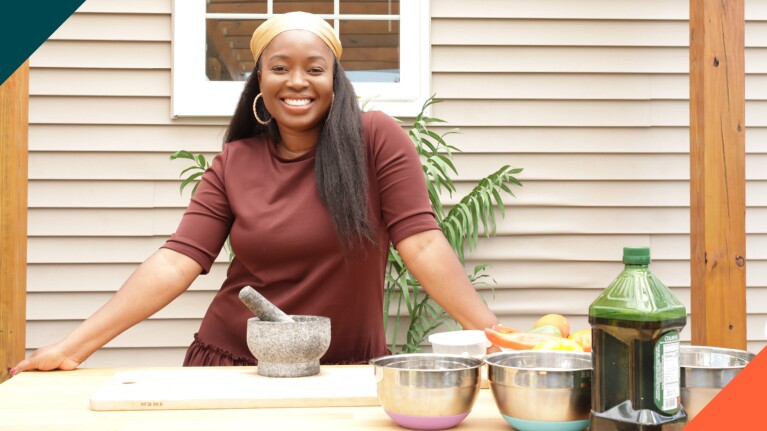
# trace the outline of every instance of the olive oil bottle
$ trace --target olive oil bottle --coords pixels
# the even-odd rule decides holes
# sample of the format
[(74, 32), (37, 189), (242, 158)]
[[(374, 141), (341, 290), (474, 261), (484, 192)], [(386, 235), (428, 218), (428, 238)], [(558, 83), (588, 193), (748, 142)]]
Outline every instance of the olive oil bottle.
[(686, 308), (662, 282), (649, 271), (650, 249), (645, 247), (626, 247), (623, 251), (624, 270), (589, 307), (589, 321), (592, 328), (593, 348), (592, 352), (593, 370), (591, 413), (591, 431), (659, 431), (682, 430), (688, 420), (680, 401), (679, 331), (686, 325)]

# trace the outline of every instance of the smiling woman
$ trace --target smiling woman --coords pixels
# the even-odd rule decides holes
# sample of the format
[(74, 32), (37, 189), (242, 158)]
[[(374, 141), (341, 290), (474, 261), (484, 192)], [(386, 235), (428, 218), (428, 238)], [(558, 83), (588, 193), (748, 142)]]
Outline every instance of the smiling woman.
[[(321, 121), (330, 110), (333, 99), (334, 56), (328, 47), (314, 33), (298, 30), (291, 30), (278, 35), (264, 51), (256, 67), (258, 79), (265, 108), (278, 125), (282, 140), (278, 144), (278, 150), (289, 158), (298, 156), (312, 149), (321, 129)], [(313, 138), (306, 141), (305, 148), (300, 141), (300, 135), (310, 133)]]
[(390, 243), (394, 245), (402, 261), (431, 297), (466, 329), (481, 329), (497, 323), (497, 319), (479, 297), (435, 219), (419, 157), (407, 134), (392, 118), (380, 112), (361, 112), (353, 87), (339, 63), (342, 45), (330, 26), (318, 16), (297, 12), (272, 17), (254, 32), (251, 47), (256, 66), (247, 81), (226, 134), (224, 146), (205, 173), (174, 235), (134, 272), (112, 299), (61, 342), (39, 350), (15, 369), (71, 369), (124, 330), (157, 312), (186, 290), (200, 273), (207, 274), (228, 236), (234, 253), (225, 281), (211, 303), (184, 361), (186, 366), (252, 365), (257, 363), (246, 343), (247, 320), (254, 316), (237, 295), (244, 286), (251, 286), (286, 314), (324, 316), (331, 320), (331, 342), (320, 363), (360, 363), (388, 354), (383, 324), (384, 280)]
[[(339, 63), (343, 47), (326, 21), (306, 13), (289, 13), (267, 21), (255, 31), (250, 44), (255, 62), (225, 139), (224, 152), (214, 161), (209, 178), (224, 178), (228, 207), (238, 209), (231, 226), (232, 244), (236, 258), (231, 267), (244, 266), (242, 275), (231, 273), (221, 292), (240, 288), (245, 280), (271, 301), (292, 314), (313, 314), (331, 317), (331, 346), (323, 362), (359, 362), (387, 353), (382, 322), (382, 295), (389, 240), (395, 245), (416, 277), (422, 278), (427, 288), (440, 284), (433, 296), (467, 328), (481, 328), (496, 319), (477, 295), (435, 221), (417, 154), (403, 130), (389, 117), (378, 112), (361, 113), (353, 88)], [(240, 304), (221, 294), (215, 299), (187, 356), (187, 365), (209, 365), (250, 356), (242, 347), (242, 335), (230, 343), (221, 340), (220, 333), (239, 333), (246, 317)], [(209, 206), (216, 198), (199, 197), (206, 192), (204, 178), (178, 231), (166, 247), (188, 254), (188, 246), (199, 242), (199, 228), (208, 222), (195, 219), (196, 204)], [(209, 256), (214, 256), (223, 237), (211, 241)], [(433, 262), (445, 262), (438, 269)], [(234, 355), (218, 355), (221, 350)]]

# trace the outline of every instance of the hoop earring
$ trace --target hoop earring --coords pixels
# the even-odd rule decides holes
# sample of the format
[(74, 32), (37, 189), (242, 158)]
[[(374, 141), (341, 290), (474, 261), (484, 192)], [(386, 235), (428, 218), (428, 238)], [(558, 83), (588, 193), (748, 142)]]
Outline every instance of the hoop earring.
[(260, 93), (255, 97), (252, 108), (253, 110), (253, 114), (258, 123), (265, 126), (269, 124), (272, 120), (274, 118), (270, 118), (266, 121), (263, 121), (263, 120), (259, 118), (257, 111), (257, 107), (256, 109), (258, 99), (262, 97), (262, 93)]

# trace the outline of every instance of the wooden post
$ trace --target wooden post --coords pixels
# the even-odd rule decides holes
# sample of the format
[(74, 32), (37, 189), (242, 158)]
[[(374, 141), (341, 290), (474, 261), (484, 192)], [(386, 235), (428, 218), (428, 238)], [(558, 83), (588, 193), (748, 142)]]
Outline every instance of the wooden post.
[(29, 75), (29, 65), (27, 60), (0, 88), (0, 363), (0, 383), (9, 377), (8, 370), (25, 357), (25, 352), (27, 233), (28, 137)]
[(744, 0), (690, 0), (690, 162), (691, 214), (691, 264), (692, 344), (746, 349), (746, 283), (745, 226), (745, 131)]

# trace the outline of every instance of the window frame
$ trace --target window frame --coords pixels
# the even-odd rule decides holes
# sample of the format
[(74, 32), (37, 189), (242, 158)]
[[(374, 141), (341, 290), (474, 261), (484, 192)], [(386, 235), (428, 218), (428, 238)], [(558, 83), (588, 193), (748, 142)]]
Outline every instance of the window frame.
[[(173, 5), (171, 114), (173, 118), (186, 117), (227, 117), (232, 115), (244, 86), (244, 81), (209, 81), (206, 75), (205, 60), (206, 34), (206, 0), (174, 0)], [(396, 117), (414, 117), (419, 113), (424, 102), (429, 98), (431, 81), (430, 58), (430, 23), (429, 0), (401, 0), (400, 8), (400, 83), (354, 82), (355, 91), (362, 101), (367, 103), (367, 108), (379, 110)], [(330, 21), (338, 15), (320, 15)]]

